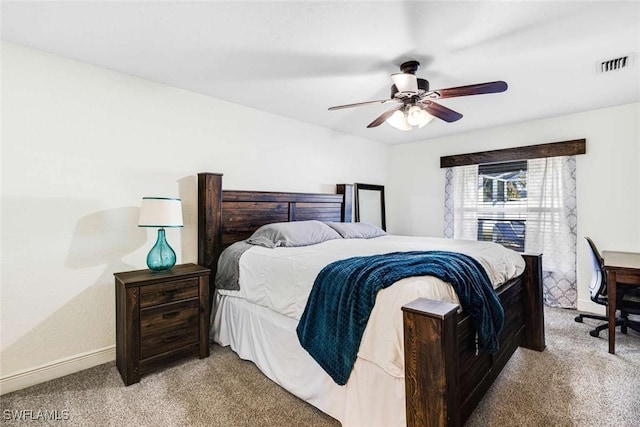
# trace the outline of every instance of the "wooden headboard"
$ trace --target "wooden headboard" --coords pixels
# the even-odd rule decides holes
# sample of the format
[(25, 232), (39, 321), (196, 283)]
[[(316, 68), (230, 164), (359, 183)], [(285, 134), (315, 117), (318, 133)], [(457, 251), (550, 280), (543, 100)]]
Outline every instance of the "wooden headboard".
[(353, 184), (337, 184), (336, 194), (243, 191), (222, 190), (222, 173), (198, 173), (198, 264), (211, 269), (210, 282), (211, 295), (213, 295), (213, 285), (219, 256), (223, 249), (236, 242), (248, 238), (257, 228), (268, 223), (310, 220), (351, 222), (352, 212)]

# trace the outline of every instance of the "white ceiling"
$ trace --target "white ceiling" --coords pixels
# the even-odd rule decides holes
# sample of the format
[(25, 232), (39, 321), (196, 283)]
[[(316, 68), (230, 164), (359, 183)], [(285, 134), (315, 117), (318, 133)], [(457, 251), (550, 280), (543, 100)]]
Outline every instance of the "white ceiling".
[[(492, 126), (640, 101), (640, 2), (528, 2), (380, 1), (214, 2), (110, 2), (2, 2), (2, 39), (309, 123), (388, 144), (420, 140)], [(399, 63), (414, 58), (422, 63), (418, 76), (429, 80), (432, 90), (504, 79), (509, 85), (508, 92), (442, 100), (442, 104), (463, 114), (464, 118), (452, 124), (437, 119), (427, 126), (404, 133), (385, 124), (370, 130), (365, 126), (390, 106), (378, 105), (327, 112), (328, 106), (388, 98), (391, 82), (389, 75), (398, 71)], [(596, 62), (631, 53), (636, 54), (634, 67), (606, 74), (596, 73)]]

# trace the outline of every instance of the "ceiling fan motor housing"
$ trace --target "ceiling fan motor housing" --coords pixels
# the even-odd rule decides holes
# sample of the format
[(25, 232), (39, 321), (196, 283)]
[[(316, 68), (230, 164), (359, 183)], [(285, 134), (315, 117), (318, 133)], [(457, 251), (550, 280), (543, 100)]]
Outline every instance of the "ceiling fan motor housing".
[[(425, 93), (429, 91), (429, 82), (425, 79), (417, 78), (417, 82), (418, 88), (419, 91), (417, 95), (420, 95), (421, 93)], [(399, 91), (394, 83), (391, 87), (391, 98), (394, 98), (396, 93)]]

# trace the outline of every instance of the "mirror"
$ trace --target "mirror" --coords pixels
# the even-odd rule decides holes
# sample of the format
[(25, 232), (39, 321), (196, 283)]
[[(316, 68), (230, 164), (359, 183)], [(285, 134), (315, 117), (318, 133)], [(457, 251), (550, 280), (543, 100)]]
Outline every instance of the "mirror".
[(363, 222), (377, 226), (386, 231), (385, 209), (384, 186), (379, 185), (356, 183), (355, 186), (355, 222)]

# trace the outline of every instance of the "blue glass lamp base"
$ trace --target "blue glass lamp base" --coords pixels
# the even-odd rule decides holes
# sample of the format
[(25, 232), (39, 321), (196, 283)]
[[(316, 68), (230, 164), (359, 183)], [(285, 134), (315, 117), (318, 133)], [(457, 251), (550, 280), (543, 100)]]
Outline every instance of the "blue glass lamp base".
[(147, 264), (150, 270), (158, 271), (169, 270), (176, 264), (176, 255), (173, 249), (169, 245), (165, 237), (165, 230), (161, 228), (158, 231), (158, 235), (156, 243), (150, 251), (147, 257)]

